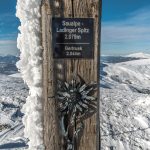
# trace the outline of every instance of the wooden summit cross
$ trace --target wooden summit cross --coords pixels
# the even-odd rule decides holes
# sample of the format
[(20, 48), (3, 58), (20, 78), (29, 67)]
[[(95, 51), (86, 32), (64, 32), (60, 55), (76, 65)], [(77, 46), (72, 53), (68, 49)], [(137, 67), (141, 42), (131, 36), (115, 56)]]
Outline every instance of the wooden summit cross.
[(100, 34), (101, 0), (42, 0), (41, 11), (42, 40), (43, 52), (43, 109), (44, 143), (46, 150), (100, 150), (100, 133), (99, 110), (99, 83), (100, 51)]

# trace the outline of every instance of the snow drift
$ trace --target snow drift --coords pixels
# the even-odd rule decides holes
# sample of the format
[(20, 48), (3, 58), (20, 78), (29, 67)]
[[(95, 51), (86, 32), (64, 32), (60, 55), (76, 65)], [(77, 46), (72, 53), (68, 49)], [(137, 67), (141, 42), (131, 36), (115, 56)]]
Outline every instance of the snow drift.
[(18, 67), (20, 71), (24, 81), (25, 81), (29, 88), (29, 95), (27, 99), (26, 98), (26, 103), (23, 107), (22, 112), (25, 114), (23, 118), (23, 123), (25, 127), (24, 133), (25, 137), (29, 139), (29, 149), (34, 150), (40, 149), (40, 150), (44, 149), (43, 142), (43, 135), (42, 114), (42, 49), (40, 41), (41, 41), (40, 36), (41, 32), (40, 31), (40, 8), (41, 0), (18, 0), (17, 3), (17, 11), (16, 16), (20, 19), (21, 25), (19, 28), (20, 32), (20, 34), (18, 34), (17, 45), (21, 52), (20, 56), (20, 60), (17, 64), (17, 68)]

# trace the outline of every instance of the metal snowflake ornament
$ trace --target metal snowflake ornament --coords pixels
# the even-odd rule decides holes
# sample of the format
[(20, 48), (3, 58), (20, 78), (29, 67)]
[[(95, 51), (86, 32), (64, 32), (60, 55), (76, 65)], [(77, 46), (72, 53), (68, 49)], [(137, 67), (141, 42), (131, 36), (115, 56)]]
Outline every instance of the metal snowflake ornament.
[(57, 98), (58, 102), (58, 109), (60, 113), (62, 134), (63, 134), (65, 140), (64, 141), (65, 149), (68, 150), (77, 150), (78, 144), (78, 143), (80, 140), (82, 131), (83, 131), (84, 126), (83, 121), (87, 118), (94, 114), (96, 111), (96, 98), (93, 96), (96, 90), (97, 84), (86, 84), (86, 83), (81, 76), (78, 75), (74, 77), (73, 78), (70, 83), (64, 82), (59, 81), (58, 84)]

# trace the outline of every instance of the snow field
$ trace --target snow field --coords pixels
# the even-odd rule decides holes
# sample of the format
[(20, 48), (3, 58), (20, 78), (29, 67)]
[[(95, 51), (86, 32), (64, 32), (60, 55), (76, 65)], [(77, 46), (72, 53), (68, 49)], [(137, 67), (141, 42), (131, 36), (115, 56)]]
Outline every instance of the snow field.
[(117, 63), (107, 63), (106, 67), (103, 68), (103, 71), (107, 74), (102, 76), (101, 83), (101, 103), (100, 101), (101, 110), (100, 108), (101, 130), (102, 150), (150, 150), (150, 92), (149, 94), (150, 88), (150, 58), (146, 59), (140, 56), (141, 59)]

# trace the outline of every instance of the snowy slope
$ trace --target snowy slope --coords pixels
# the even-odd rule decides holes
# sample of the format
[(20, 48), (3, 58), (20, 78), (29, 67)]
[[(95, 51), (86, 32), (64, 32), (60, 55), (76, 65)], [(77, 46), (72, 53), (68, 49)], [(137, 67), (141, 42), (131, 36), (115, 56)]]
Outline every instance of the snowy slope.
[(126, 56), (129, 57), (142, 58), (150, 58), (150, 54), (146, 54), (141, 52), (139, 53), (134, 53)]
[(16, 150), (20, 150), (25, 149), (26, 146), (27, 148), (27, 139), (23, 138), (24, 135), (23, 132), (24, 127), (22, 121), (23, 114), (21, 113), (21, 109), (23, 105), (28, 94), (28, 89), (23, 82), (24, 81), (20, 78), (13, 77), (2, 74), (0, 74), (0, 149), (7, 150), (7, 149)]
[[(150, 150), (150, 59), (145, 59), (145, 57), (138, 57), (142, 59), (126, 61), (117, 63), (102, 62), (101, 73), (101, 107), (100, 111), (101, 115), (100, 114), (101, 122), (101, 130), (102, 150)], [(130, 56), (134, 58), (134, 55)]]
[(19, 73), (15, 73), (17, 74), (13, 74), (9, 75), (10, 77), (21, 78), (21, 74)]

